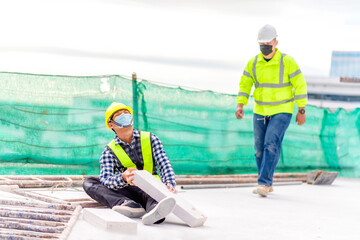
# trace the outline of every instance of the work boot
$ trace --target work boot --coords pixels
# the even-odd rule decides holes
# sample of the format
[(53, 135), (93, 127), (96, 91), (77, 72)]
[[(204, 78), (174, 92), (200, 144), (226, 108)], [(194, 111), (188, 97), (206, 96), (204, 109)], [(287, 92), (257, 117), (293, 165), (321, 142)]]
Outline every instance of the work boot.
[(130, 200), (126, 200), (120, 205), (115, 206), (111, 209), (127, 217), (132, 218), (139, 218), (145, 214), (145, 210), (140, 204), (135, 202), (135, 201)]
[[(174, 197), (167, 197), (162, 200), (149, 212), (144, 215), (142, 219), (142, 223), (145, 225), (148, 225), (162, 222), (163, 220), (166, 216), (172, 212), (176, 205), (176, 201)], [(162, 221), (158, 221), (161, 220), (162, 220)]]
[(257, 193), (262, 196), (265, 197), (267, 197), (268, 194), (271, 187), (270, 187), (263, 185), (259, 185), (257, 188)]
[[(260, 185), (257, 186), (257, 187), (253, 189), (252, 193), (257, 194), (258, 194), (257, 190)], [(271, 185), (269, 188), (269, 193), (274, 191), (273, 187)]]

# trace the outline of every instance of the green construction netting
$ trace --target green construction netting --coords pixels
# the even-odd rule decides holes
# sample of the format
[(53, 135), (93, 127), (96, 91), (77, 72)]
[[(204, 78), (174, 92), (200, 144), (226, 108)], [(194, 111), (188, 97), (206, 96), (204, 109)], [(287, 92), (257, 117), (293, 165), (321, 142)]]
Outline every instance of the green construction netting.
[[(257, 171), (254, 156), (252, 117), (252, 99), (250, 99), (243, 120), (237, 120), (234, 113), (236, 106), (236, 96), (232, 95), (215, 93), (211, 91), (195, 91), (177, 87), (162, 86), (145, 80), (135, 82), (128, 78), (116, 75), (83, 77), (40, 75), (13, 73), (0, 73), (0, 174), (80, 174), (95, 175), (99, 173), (99, 158), (106, 144), (114, 137), (114, 133), (106, 128), (104, 121), (105, 110), (113, 101), (122, 102), (134, 108), (136, 128), (153, 132), (162, 140), (165, 149), (177, 174), (220, 174), (253, 173)], [(303, 171), (316, 169), (340, 171), (342, 176), (360, 177), (360, 113), (359, 109), (350, 112), (340, 109), (335, 112), (310, 106), (307, 109), (307, 123), (301, 127), (295, 124), (295, 114), (283, 142), (281, 156), (277, 171)]]

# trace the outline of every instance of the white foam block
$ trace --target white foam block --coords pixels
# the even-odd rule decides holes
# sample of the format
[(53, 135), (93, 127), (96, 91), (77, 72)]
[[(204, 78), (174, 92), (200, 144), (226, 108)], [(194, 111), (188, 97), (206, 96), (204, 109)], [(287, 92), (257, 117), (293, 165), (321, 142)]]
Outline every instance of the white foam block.
[(88, 222), (93, 225), (101, 228), (107, 230), (125, 233), (128, 234), (136, 234), (137, 230), (137, 222), (125, 216), (110, 209), (103, 209), (87, 208), (83, 208), (83, 218)]
[(197, 227), (203, 225), (207, 218), (207, 217), (185, 200), (176, 194), (170, 192), (165, 185), (153, 176), (148, 172), (144, 170), (140, 170), (138, 171), (134, 171), (134, 178), (133, 183), (153, 198), (158, 202), (166, 197), (171, 196), (176, 199), (176, 206), (173, 211), (174, 216), (175, 215), (191, 227)]

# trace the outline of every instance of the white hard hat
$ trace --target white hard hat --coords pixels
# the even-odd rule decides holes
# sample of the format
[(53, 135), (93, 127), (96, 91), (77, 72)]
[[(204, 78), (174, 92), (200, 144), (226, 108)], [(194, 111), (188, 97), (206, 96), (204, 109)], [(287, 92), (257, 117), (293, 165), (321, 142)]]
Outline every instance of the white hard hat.
[(261, 28), (260, 29), (258, 33), (258, 43), (266, 43), (271, 41), (277, 37), (276, 29), (272, 26), (268, 24), (267, 24)]

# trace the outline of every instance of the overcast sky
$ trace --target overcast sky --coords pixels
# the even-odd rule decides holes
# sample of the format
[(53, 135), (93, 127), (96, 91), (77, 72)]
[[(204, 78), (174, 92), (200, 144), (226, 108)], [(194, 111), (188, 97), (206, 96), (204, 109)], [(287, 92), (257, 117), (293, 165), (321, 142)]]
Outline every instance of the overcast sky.
[(256, 41), (258, 29), (266, 23), (274, 25), (278, 31), (279, 50), (293, 56), (306, 76), (329, 76), (332, 50), (353, 51), (360, 51), (360, 1), (353, 0), (343, 1), (319, 1), (311, 0), (291, 1), (200, 0), (85, 0), (32, 0), (1, 1), (0, 71), (74, 75), (96, 75), (111, 74), (130, 75), (135, 71), (140, 78), (159, 82), (236, 94), (243, 69), (250, 58), (258, 54), (259, 48)]

